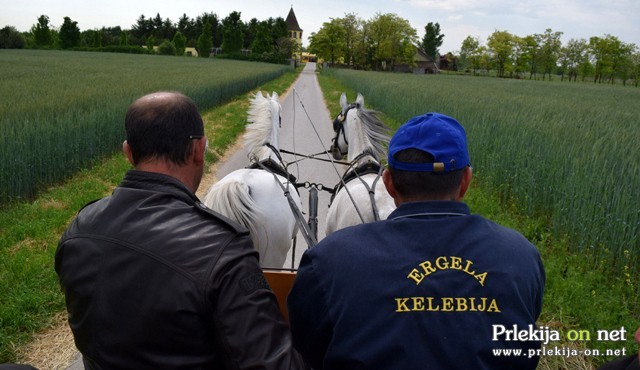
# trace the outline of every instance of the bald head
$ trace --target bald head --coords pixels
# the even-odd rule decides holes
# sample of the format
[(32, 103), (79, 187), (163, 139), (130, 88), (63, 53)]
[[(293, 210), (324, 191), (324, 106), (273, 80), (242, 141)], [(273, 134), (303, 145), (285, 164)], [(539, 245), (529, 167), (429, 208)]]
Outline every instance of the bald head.
[(193, 139), (202, 138), (204, 134), (203, 121), (194, 102), (185, 95), (175, 92), (156, 92), (142, 97), (135, 101), (128, 109), (125, 119), (125, 125), (127, 142), (131, 150), (134, 165), (144, 161), (156, 159), (162, 159), (177, 165), (183, 165), (191, 151)]

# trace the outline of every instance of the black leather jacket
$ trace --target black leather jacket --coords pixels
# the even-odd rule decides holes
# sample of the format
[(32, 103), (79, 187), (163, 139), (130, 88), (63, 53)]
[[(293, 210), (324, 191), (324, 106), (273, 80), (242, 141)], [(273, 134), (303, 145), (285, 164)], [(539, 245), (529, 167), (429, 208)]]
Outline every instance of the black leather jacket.
[(66, 300), (70, 325), (87, 369), (294, 369), (303, 368), (300, 358), (292, 348), (289, 330), (279, 312), (275, 296), (268, 286), (258, 263), (258, 257), (245, 228), (204, 207), (192, 192), (176, 179), (159, 174), (131, 170), (111, 196), (85, 206), (62, 236), (55, 257), (55, 265)]

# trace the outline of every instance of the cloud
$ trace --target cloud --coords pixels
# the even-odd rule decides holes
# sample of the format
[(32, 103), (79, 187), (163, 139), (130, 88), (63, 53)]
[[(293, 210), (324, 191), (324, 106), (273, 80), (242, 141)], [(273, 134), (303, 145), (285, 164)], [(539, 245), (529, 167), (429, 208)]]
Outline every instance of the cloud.
[(419, 8), (425, 8), (435, 10), (445, 11), (449, 12), (462, 11), (467, 11), (478, 8), (482, 7), (483, 2), (476, 0), (450, 0), (446, 1), (430, 0), (404, 0), (412, 6)]

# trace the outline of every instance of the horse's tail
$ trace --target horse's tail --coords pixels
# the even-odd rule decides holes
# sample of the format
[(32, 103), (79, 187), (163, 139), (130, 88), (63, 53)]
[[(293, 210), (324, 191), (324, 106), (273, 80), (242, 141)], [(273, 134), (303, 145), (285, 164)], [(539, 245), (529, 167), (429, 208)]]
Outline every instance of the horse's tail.
[(259, 249), (258, 231), (257, 227), (261, 214), (257, 205), (250, 194), (249, 186), (244, 182), (232, 180), (227, 182), (219, 183), (212, 187), (206, 195), (204, 201), (205, 205), (215, 211), (229, 218), (238, 222), (249, 230), (251, 238), (255, 247)]

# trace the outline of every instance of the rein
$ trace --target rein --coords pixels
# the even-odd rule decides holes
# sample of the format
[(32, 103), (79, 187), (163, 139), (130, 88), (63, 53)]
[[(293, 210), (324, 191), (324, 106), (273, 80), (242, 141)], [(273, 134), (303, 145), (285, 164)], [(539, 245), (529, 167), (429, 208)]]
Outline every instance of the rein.
[[(280, 150), (281, 153), (290, 154), (297, 156), (320, 161), (333, 163), (345, 165), (351, 165), (351, 162), (333, 160), (327, 159), (319, 158), (316, 156), (328, 154), (327, 153), (326, 151), (325, 151), (314, 154), (308, 155), (298, 153), (290, 151), (283, 149)], [(303, 160), (304, 159), (302, 159), (291, 162), (289, 162), (289, 165), (294, 164)]]

